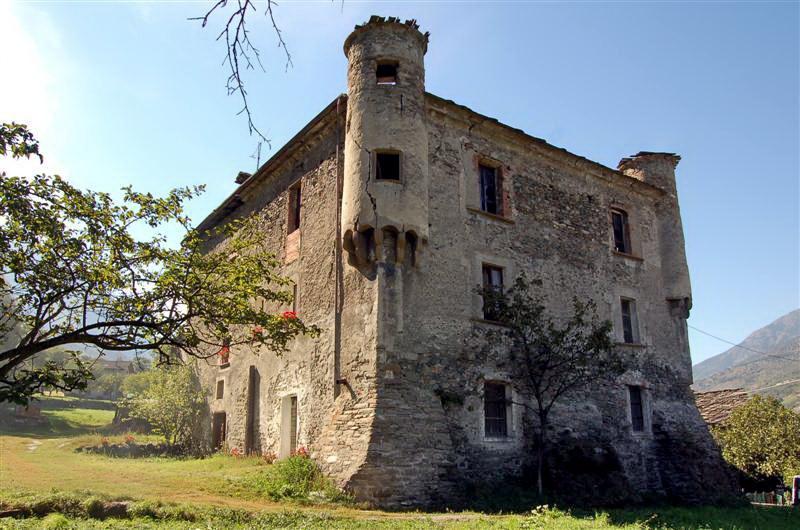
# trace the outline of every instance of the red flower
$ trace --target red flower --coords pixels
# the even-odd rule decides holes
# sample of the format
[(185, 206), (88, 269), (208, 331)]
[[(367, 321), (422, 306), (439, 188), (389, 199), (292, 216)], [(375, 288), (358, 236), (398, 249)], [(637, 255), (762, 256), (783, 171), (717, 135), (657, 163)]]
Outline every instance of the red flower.
[(289, 320), (296, 319), (297, 319), (297, 315), (296, 312), (292, 311), (287, 311), (282, 313), (282, 318)]
[(263, 333), (263, 329), (262, 326), (258, 325), (260, 326), (255, 326), (252, 331), (254, 335), (260, 335)]
[(309, 458), (310, 454), (308, 450), (305, 447), (301, 446), (296, 449), (296, 450), (292, 452), (290, 456), (294, 456), (304, 458)]
[(230, 347), (228, 346), (224, 346), (219, 350), (218, 355), (223, 356), (225, 356), (229, 354), (230, 352)]

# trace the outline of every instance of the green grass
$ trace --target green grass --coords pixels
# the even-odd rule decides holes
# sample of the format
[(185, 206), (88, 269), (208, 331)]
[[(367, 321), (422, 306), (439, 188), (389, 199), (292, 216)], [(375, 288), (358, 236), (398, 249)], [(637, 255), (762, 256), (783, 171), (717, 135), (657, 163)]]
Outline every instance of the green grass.
[[(800, 528), (800, 510), (752, 507), (720, 508), (705, 507), (691, 508), (664, 507), (592, 512), (545, 509), (514, 514), (388, 512), (361, 509), (353, 505), (309, 504), (310, 492), (320, 489), (319, 477), (302, 466), (281, 471), (282, 466), (269, 466), (259, 459), (217, 455), (202, 459), (153, 458), (125, 459), (74, 452), (78, 446), (97, 445), (114, 414), (105, 409), (82, 407), (79, 400), (55, 400), (54, 407), (43, 410), (50, 423), (34, 428), (12, 424), (12, 428), (0, 430), (0, 509), (19, 508), (36, 515), (20, 519), (0, 518), (0, 529), (67, 528), (151, 528), (168, 529), (211, 528), (396, 529), (467, 529), (662, 530), (795, 530)], [(98, 519), (97, 507), (110, 500), (130, 500), (129, 518)], [(308, 479), (298, 495), (283, 495), (280, 490), (297, 473)], [(124, 435), (107, 436), (111, 443), (120, 443)], [(135, 435), (138, 442), (153, 439)]]

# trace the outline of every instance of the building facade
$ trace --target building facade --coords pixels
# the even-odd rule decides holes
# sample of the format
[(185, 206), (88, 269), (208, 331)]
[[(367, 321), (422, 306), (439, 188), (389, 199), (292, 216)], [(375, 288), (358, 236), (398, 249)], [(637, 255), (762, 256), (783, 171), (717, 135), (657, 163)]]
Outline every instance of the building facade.
[[(555, 489), (578, 491), (601, 503), (659, 497), (688, 502), (704, 502), (732, 492), (732, 483), (694, 403), (686, 322), (692, 302), (675, 178), (677, 154), (644, 152), (621, 160), (617, 170), (598, 164), (425, 91), (424, 59), (429, 39), (414, 22), (374, 17), (347, 36), (348, 92), (338, 97), (231, 195), (200, 225), (203, 229), (253, 212), (265, 216), (264, 236), (283, 263), (283, 274), (294, 281), (294, 308), (302, 319), (323, 329), (320, 338), (298, 338), (287, 355), (235, 348), (221, 362), (209, 361), (200, 371), (209, 393), (210, 433), (215, 444), (285, 457), (302, 445), (328, 473), (359, 498), (387, 506), (455, 504), (482, 487), (524, 476), (534, 457), (530, 419), (518, 403), (509, 357), (483, 353), (481, 333), (497, 324), (485, 313), (477, 287), (510, 285), (521, 271), (535, 279), (553, 314), (566, 316), (574, 296), (595, 301), (602, 316), (613, 321), (618, 346), (633, 354), (630, 368), (612, 384), (589, 388), (568, 397), (553, 409), (548, 479)], [(213, 241), (209, 251), (224, 250), (225, 241)]]

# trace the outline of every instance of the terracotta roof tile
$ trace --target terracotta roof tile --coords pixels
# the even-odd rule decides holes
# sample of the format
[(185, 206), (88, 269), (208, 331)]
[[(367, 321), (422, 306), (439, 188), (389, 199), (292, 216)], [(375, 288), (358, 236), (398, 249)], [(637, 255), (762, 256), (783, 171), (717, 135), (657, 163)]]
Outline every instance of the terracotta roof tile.
[(727, 389), (703, 392), (695, 392), (695, 401), (699, 411), (705, 422), (710, 425), (715, 425), (724, 421), (730, 416), (734, 409), (744, 404), (749, 398), (748, 393), (740, 388), (735, 389)]

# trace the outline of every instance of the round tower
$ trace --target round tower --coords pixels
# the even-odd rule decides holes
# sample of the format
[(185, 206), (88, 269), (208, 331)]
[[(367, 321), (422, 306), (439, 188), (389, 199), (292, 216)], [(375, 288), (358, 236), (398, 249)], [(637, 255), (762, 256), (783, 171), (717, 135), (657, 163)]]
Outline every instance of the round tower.
[(342, 208), (343, 246), (357, 265), (365, 265), (374, 261), (392, 260), (398, 263), (415, 263), (420, 244), (428, 238), (428, 136), (425, 120), (424, 56), (427, 49), (428, 35), (420, 32), (414, 20), (402, 22), (398, 19), (373, 16), (367, 23), (357, 26), (344, 42), (344, 52), (348, 60), (348, 94)]

